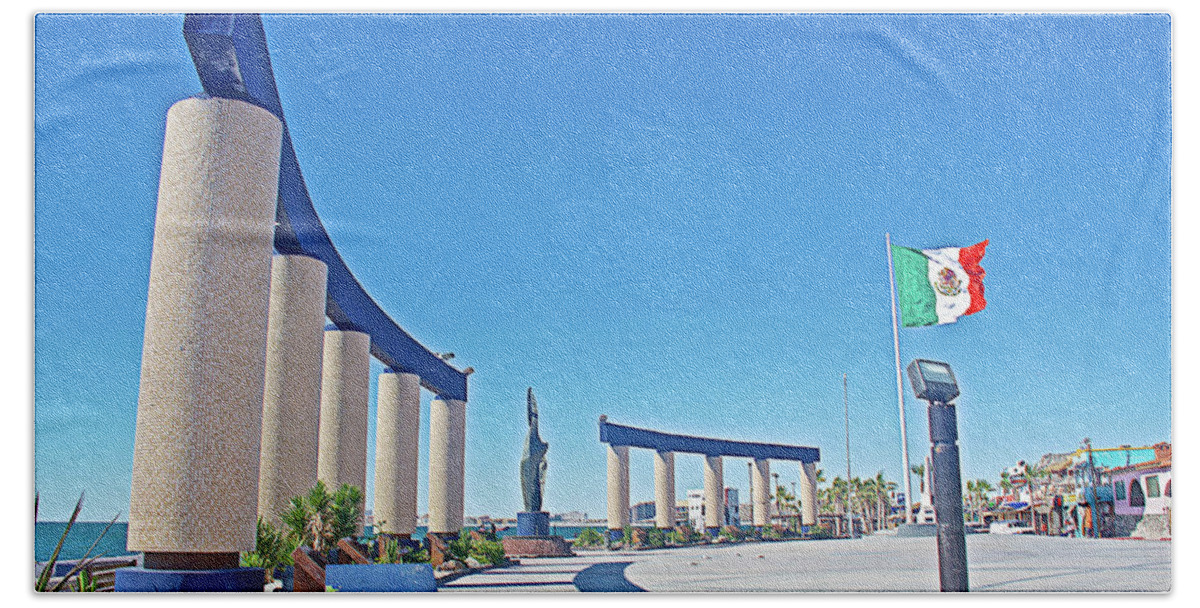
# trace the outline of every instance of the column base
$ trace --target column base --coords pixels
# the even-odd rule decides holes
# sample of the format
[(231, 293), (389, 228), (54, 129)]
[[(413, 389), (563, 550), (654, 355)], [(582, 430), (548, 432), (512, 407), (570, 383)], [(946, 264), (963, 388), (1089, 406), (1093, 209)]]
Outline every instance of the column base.
[(708, 536), (714, 538), (718, 536), (720, 531), (720, 527), (705, 527), (705, 531)]
[(608, 538), (610, 542), (618, 542), (623, 540), (624, 533), (624, 529), (608, 529)]
[(550, 536), (549, 513), (541, 511), (539, 512), (518, 512), (517, 517), (517, 536)]
[(115, 578), (114, 590), (118, 592), (262, 592), (265, 585), (265, 571), (261, 568), (238, 568), (214, 570), (179, 570), (147, 569), (143, 567), (129, 567), (114, 570)]

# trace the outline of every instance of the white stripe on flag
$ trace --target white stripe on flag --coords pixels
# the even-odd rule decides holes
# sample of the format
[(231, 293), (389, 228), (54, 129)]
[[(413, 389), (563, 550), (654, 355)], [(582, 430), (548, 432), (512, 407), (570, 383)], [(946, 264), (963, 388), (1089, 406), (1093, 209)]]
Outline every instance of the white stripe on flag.
[[(929, 259), (928, 276), (931, 285), (934, 289), (936, 298), (936, 312), (939, 324), (953, 323), (970, 308), (970, 297), (969, 290), (970, 278), (959, 262), (960, 247), (922, 250)], [(943, 273), (947, 268), (953, 273), (952, 277)]]

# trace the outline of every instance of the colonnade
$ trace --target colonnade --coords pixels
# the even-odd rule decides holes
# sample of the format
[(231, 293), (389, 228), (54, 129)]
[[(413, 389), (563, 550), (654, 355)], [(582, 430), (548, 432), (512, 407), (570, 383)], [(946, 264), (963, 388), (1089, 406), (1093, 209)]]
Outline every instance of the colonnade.
[[(168, 111), (150, 275), (134, 454), (128, 550), (146, 552), (146, 568), (236, 567), (238, 552), (255, 550), (255, 519), (260, 515), (277, 523), (292, 497), (305, 494), (320, 479), (332, 489), (345, 482), (365, 490), (372, 335), (361, 331), (324, 327), (329, 279), (325, 262), (303, 255), (273, 255), (283, 124), (274, 113), (245, 101), (210, 96), (181, 100)], [(375, 465), (375, 516), (387, 532), (410, 536), (415, 530), (421, 377), (388, 367), (379, 379)], [(437, 396), (432, 402), (430, 423), (429, 532), (455, 536), (463, 523), (465, 401)]]
[(723, 460), (725, 456), (752, 458), (752, 522), (758, 528), (770, 525), (770, 502), (775, 490), (771, 487), (770, 458), (799, 461), (800, 468), (801, 524), (807, 526), (816, 524), (816, 463), (820, 452), (815, 448), (723, 440), (669, 434), (609, 423), (603, 415), (600, 421), (600, 440), (607, 444), (608, 527), (613, 537), (630, 524), (630, 447), (654, 448), (655, 502), (655, 527), (672, 529), (675, 525), (675, 456), (676, 452), (700, 454), (704, 456), (704, 527), (709, 534), (717, 534), (723, 517), (724, 471)]

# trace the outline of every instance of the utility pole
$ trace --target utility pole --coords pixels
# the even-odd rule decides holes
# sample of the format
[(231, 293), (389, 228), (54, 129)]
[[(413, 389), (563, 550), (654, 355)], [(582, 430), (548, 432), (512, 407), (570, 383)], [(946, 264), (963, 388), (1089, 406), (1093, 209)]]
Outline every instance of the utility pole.
[(851, 481), (850, 438), (848, 400), (848, 391), (847, 374), (843, 373), (843, 379), (845, 424), (846, 441), (847, 491), (847, 509), (849, 530), (851, 539), (857, 537), (854, 525), (854, 512), (852, 496), (853, 487)]

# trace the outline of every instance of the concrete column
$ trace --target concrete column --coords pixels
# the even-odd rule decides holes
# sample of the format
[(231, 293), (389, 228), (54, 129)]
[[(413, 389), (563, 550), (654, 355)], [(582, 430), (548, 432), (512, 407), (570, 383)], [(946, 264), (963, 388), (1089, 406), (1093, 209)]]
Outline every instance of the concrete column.
[(723, 492), (724, 487), (723, 480), (723, 463), (721, 455), (706, 455), (704, 471), (704, 524), (707, 532), (714, 534), (718, 532), (723, 522), (724, 507)]
[(317, 259), (298, 255), (283, 255), (273, 257), (269, 306), (258, 497), (258, 514), (277, 526), (281, 525), (281, 515), (289, 509), (291, 497), (305, 494), (317, 481), (317, 451), (327, 270), (325, 264)]
[(349, 484), (365, 491), (369, 409), (370, 335), (362, 332), (338, 330), (330, 327), (325, 331), (324, 342), (318, 456), (318, 477), (332, 492), (342, 484)]
[(763, 459), (754, 459), (753, 490), (753, 524), (757, 527), (770, 526), (770, 501), (774, 493), (770, 481), (770, 469), (769, 460)]
[(817, 521), (817, 478), (815, 462), (801, 462), (800, 467), (800, 480), (799, 489), (801, 504), (801, 525), (806, 526), (816, 525)]
[(462, 531), (464, 514), (464, 485), (466, 402), (438, 397), (431, 402), (429, 459), (430, 463), (429, 480), (429, 533), (456, 536)]
[(616, 446), (608, 445), (608, 472), (607, 483), (608, 505), (608, 526), (610, 531), (621, 531), (630, 524), (629, 473), (629, 446)]
[[(379, 376), (376, 427), (374, 495), (373, 515), (377, 530), (392, 534), (410, 536), (415, 533), (417, 518), (417, 503), (420, 397), (419, 375), (408, 373), (401, 373), (388, 370)], [(382, 521), (382, 528), (377, 524)]]
[(217, 567), (237, 564), (237, 552), (255, 549), (260, 441), (270, 275), (282, 124), (271, 112), (241, 101), (217, 98), (180, 100), (168, 110), (151, 262), (135, 437), (127, 549), (155, 554), (218, 554)]
[(674, 452), (655, 451), (655, 475), (656, 527), (666, 529), (675, 528), (675, 506), (676, 500), (674, 466)]

